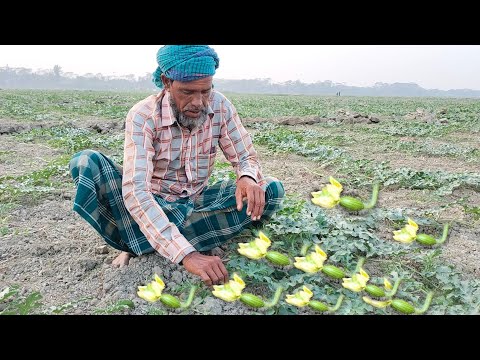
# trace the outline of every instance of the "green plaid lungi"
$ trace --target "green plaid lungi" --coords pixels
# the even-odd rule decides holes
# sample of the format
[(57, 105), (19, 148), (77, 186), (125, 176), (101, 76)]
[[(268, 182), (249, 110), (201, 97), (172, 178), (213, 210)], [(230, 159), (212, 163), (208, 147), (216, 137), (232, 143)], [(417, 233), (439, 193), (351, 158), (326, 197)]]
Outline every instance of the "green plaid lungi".
[[(95, 228), (107, 243), (116, 249), (138, 255), (150, 253), (155, 251), (125, 207), (122, 195), (122, 174), (119, 167), (110, 159), (99, 152), (90, 150), (86, 150), (76, 153), (70, 162), (70, 171), (74, 182), (77, 188), (73, 209), (91, 225)], [(223, 181), (206, 187), (195, 202), (188, 198), (178, 200), (174, 202), (168, 202), (158, 195), (153, 194), (154, 198), (161, 207), (170, 221), (177, 226), (179, 230), (197, 251), (207, 251), (222, 244), (238, 234), (247, 227), (267, 222), (278, 209), (284, 196), (283, 185), (277, 179), (269, 177), (265, 186), (266, 202), (263, 215), (259, 221), (252, 222), (251, 217), (246, 215), (246, 203), (240, 213), (236, 209), (236, 200), (235, 195), (236, 185), (234, 180)]]

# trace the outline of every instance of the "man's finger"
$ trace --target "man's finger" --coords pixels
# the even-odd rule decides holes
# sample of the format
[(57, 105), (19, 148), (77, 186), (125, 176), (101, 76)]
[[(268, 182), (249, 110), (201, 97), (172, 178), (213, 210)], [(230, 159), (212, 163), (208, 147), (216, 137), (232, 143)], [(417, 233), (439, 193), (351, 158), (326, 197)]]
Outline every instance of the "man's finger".
[(212, 281), (209, 275), (204, 271), (203, 270), (200, 274), (200, 276), (203, 282), (208, 286), (212, 286)]
[(224, 284), (226, 282), (224, 276), (220, 268), (221, 261), (219, 265), (219, 263), (214, 264), (213, 266), (213, 270), (215, 273), (217, 277), (220, 284)]
[(257, 208), (255, 209), (256, 217), (257, 215), (257, 220), (261, 220), (260, 219), (263, 213), (265, 205), (265, 199), (264, 201), (265, 195), (262, 191), (259, 190), (256, 197), (257, 201), (256, 202)]
[(250, 211), (248, 212), (247, 210), (247, 215), (250, 215), (252, 219), (252, 221), (255, 217), (255, 212), (256, 202), (255, 191), (253, 190), (248, 194), (250, 195), (249, 199), (249, 203), (248, 203)]
[(224, 262), (220, 262), (219, 261), (218, 266), (222, 274), (224, 281), (224, 283), (227, 283), (229, 279), (228, 271), (227, 270), (223, 263)]
[(207, 274), (210, 278), (212, 282), (212, 284), (217, 285), (219, 283), (219, 279), (212, 268), (208, 268), (210, 269), (206, 269)]
[(250, 190), (247, 194), (247, 210), (246, 212), (247, 216), (251, 216), (254, 207), (255, 197), (253, 192), (251, 191)]
[(262, 207), (261, 202), (262, 204), (262, 196), (261, 192), (259, 188), (258, 188), (254, 190), (255, 196), (255, 201), (254, 206), (253, 213), (255, 220), (259, 220), (262, 212), (261, 207)]
[(241, 191), (238, 187), (235, 194), (236, 200), (237, 210), (240, 211), (242, 210), (243, 206), (243, 199)]
[(254, 210), (254, 215), (255, 213), (254, 220), (255, 221), (256, 221), (260, 220), (261, 216), (261, 209), (260, 204), (259, 206), (257, 202), (257, 205)]

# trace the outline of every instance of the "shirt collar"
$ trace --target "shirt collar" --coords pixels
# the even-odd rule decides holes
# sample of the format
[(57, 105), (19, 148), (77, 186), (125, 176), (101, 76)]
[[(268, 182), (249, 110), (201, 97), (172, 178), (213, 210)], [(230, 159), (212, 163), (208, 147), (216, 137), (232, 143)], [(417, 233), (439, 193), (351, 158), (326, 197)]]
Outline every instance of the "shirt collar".
[[(157, 96), (157, 106), (154, 111), (153, 118), (157, 120), (161, 119), (160, 123), (162, 127), (163, 126), (172, 126), (177, 120), (173, 115), (169, 100), (171, 94), (164, 89)], [(211, 120), (214, 116), (214, 112), (209, 103), (207, 107), (207, 112)]]

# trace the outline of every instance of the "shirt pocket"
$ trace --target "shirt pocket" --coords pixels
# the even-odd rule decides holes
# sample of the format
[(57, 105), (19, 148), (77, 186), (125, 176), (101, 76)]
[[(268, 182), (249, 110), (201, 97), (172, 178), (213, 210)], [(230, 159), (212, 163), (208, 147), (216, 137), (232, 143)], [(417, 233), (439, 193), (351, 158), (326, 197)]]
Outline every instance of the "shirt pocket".
[(205, 138), (202, 142), (200, 147), (202, 155), (203, 154), (213, 154), (217, 152), (218, 139), (217, 141), (211, 137), (209, 138)]
[(172, 150), (167, 146), (156, 153), (153, 157), (154, 167), (154, 173), (158, 176), (164, 179), (169, 180), (177, 180), (177, 172), (181, 167), (180, 150)]
[(216, 152), (212, 153), (206, 154), (198, 154), (196, 159), (194, 159), (192, 166), (193, 169), (196, 169), (197, 177), (198, 182), (205, 182), (208, 178), (210, 174), (213, 169), (216, 155)]

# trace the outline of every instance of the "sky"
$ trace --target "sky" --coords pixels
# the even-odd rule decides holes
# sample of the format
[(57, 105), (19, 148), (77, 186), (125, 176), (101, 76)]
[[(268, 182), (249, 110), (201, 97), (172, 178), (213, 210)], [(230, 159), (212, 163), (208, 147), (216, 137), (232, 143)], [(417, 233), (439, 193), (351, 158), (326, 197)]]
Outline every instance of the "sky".
[[(282, 82), (290, 80), (299, 80), (305, 83), (311, 83), (328, 80), (353, 86), (371, 86), (378, 82), (389, 83), (399, 82), (408, 83), (416, 83), (426, 89), (467, 89), (480, 90), (480, 45), (211, 45), (219, 55), (220, 65), (215, 77), (221, 79), (263, 79), (270, 78), (274, 82)], [(55, 65), (60, 65), (63, 71), (83, 75), (88, 73), (118, 76), (132, 74), (141, 77), (156, 70), (156, 52), (163, 45), (0, 45), (0, 66), (21, 67), (30, 68), (34, 70), (51, 69)]]

